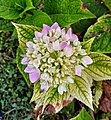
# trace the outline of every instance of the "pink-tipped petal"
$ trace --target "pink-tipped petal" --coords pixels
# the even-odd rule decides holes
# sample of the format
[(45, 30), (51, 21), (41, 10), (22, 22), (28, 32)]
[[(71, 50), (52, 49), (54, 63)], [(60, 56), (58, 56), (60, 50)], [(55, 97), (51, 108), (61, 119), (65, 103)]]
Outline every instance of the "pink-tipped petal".
[(83, 66), (79, 65), (76, 65), (75, 68), (75, 75), (80, 76), (81, 76), (82, 70), (83, 68), (84, 70)]
[(77, 35), (76, 34), (72, 34), (72, 41), (78, 41), (79, 40)]
[(72, 35), (72, 29), (70, 27), (67, 32), (67, 33), (70, 37), (71, 39)]
[(70, 36), (67, 34), (65, 34), (64, 38), (67, 42), (68, 41), (70, 40)]
[(50, 30), (50, 27), (47, 25), (43, 24), (42, 34), (45, 35), (47, 35), (49, 30)]
[(86, 66), (93, 63), (92, 59), (88, 56), (86, 56), (81, 59), (84, 66), (85, 64)]
[(39, 32), (35, 31), (35, 38), (39, 38), (42, 37), (43, 34)]
[(33, 48), (31, 47), (26, 49), (27, 53), (29, 53), (29, 54), (33, 52)]
[(66, 57), (68, 57), (72, 56), (74, 52), (72, 46), (71, 45), (67, 45), (64, 49), (64, 54), (65, 52)]
[(26, 41), (26, 46), (30, 48), (34, 47), (33, 46), (33, 42), (29, 42), (31, 41), (27, 42)]
[(49, 43), (49, 37), (47, 36), (43, 36), (43, 40), (45, 43)]
[(31, 73), (29, 73), (29, 77), (31, 82), (33, 83), (37, 81), (39, 79), (40, 75), (40, 72), (41, 71), (37, 70)]
[(59, 26), (57, 22), (55, 22), (51, 27), (51, 29), (57, 29)]
[(64, 41), (60, 43), (59, 46), (59, 50), (63, 50), (67, 45), (67, 43), (68, 42)]
[(27, 58), (29, 57), (24, 57), (21, 62), (21, 64), (25, 65), (28, 64), (29, 59)]
[(58, 51), (59, 49), (59, 40), (55, 40), (57, 41), (53, 42), (53, 50)]
[(49, 87), (48, 84), (48, 82), (44, 81), (41, 83), (41, 90), (43, 91), (47, 91)]
[(32, 72), (36, 71), (35, 67), (31, 65), (30, 65), (26, 67), (24, 71), (24, 72), (28, 73), (32, 73)]
[(62, 37), (63, 39), (65, 35), (65, 31), (66, 31), (64, 27), (61, 31)]
[(65, 35), (64, 36), (65, 40), (68, 41), (71, 39), (72, 39), (72, 29), (70, 27), (69, 29)]

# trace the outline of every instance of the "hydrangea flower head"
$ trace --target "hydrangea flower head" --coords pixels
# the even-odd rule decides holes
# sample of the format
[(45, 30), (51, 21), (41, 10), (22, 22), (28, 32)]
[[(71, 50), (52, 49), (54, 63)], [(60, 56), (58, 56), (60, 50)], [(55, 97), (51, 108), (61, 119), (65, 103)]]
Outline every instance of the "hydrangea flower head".
[(77, 36), (78, 35), (73, 34), (71, 28), (69, 28), (67, 32), (66, 32), (65, 28), (61, 29), (58, 24), (59, 23), (54, 23), (51, 27), (47, 25), (44, 24), (43, 27), (42, 32), (35, 31), (35, 38), (33, 38), (33, 42), (30, 41), (26, 43), (27, 48), (26, 49), (26, 55), (24, 55), (22, 60), (21, 63), (22, 64), (27, 65), (27, 66), (24, 71), (25, 72), (29, 74), (30, 81), (33, 83), (37, 81), (38, 80), (40, 81), (41, 89), (41, 91), (46, 91), (51, 87), (58, 88), (58, 92), (62, 95), (63, 93), (67, 91), (67, 84), (75, 83), (74, 82), (74, 75), (81, 76), (82, 72), (83, 69), (93, 62), (91, 58), (87, 55), (86, 51), (83, 49)]

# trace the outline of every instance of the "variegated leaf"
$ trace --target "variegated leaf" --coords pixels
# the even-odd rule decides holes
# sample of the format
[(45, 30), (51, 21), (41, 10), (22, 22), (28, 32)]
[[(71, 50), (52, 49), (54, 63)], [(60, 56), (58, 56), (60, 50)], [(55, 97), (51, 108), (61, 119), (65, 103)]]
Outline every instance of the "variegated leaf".
[(39, 109), (40, 106), (43, 105), (43, 108), (42, 108), (44, 112), (44, 108), (45, 109), (47, 105), (52, 105), (54, 109), (53, 113), (54, 111), (55, 113), (58, 112), (65, 106), (72, 101), (74, 97), (70, 97), (70, 92), (68, 91), (66, 92), (62, 95), (61, 96), (58, 92), (58, 89), (56, 88), (51, 88), (46, 92), (41, 92), (40, 89), (40, 83), (38, 82), (37, 81), (34, 85), (34, 92), (32, 97), (31, 102), (35, 101), (36, 103), (36, 105), (35, 110)]
[(25, 66), (24, 67), (21, 63), (22, 56), (21, 58), (22, 51), (20, 47), (18, 47), (17, 50), (16, 59), (16, 63), (19, 70), (23, 76), (28, 86), (30, 86), (30, 81), (27, 73), (24, 72)]
[(87, 106), (93, 110), (92, 101), (92, 97), (91, 88), (89, 87), (91, 87), (89, 82), (88, 79), (84, 79), (83, 77), (75, 76), (74, 81), (74, 83), (69, 85), (70, 89), (70, 94), (76, 98), (78, 100), (82, 102)]
[(26, 53), (25, 52), (26, 42), (29, 41), (33, 41), (34, 36), (34, 32), (36, 31), (40, 31), (40, 28), (33, 26), (29, 25), (25, 25), (21, 24), (12, 23), (15, 27), (17, 31), (18, 35), (19, 43), (19, 45), (22, 50), (22, 52)]
[(91, 46), (95, 38), (94, 36), (93, 38), (92, 38), (87, 41), (81, 42), (81, 46), (82, 44), (83, 49), (85, 49), (88, 54), (90, 51)]
[(95, 52), (91, 52), (89, 56), (92, 58), (93, 62), (91, 65), (88, 65), (88, 68), (85, 68), (84, 71), (91, 76), (94, 80), (99, 81), (104, 80), (111, 79), (111, 58), (103, 54)]

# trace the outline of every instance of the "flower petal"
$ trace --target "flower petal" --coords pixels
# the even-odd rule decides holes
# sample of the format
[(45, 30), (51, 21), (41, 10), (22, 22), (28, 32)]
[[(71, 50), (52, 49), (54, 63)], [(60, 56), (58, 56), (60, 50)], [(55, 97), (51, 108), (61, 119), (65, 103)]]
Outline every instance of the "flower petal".
[(88, 56), (86, 56), (82, 58), (81, 61), (83, 65), (87, 67), (87, 65), (94, 63), (93, 62), (91, 58)]
[(40, 75), (40, 72), (41, 71), (37, 70), (31, 73), (29, 73), (29, 77), (31, 82), (33, 83), (37, 81), (39, 79)]
[(66, 31), (64, 27), (61, 31), (62, 38), (64, 38), (65, 34), (65, 30)]
[(49, 42), (49, 37), (47, 36), (43, 36), (43, 40), (47, 45)]
[(55, 51), (59, 50), (59, 40), (55, 40), (57, 41), (53, 42), (53, 48)]
[(60, 84), (58, 88), (59, 95), (60, 93), (62, 96), (63, 92), (66, 92), (66, 85), (64, 84)]
[(53, 29), (57, 29), (59, 26), (57, 22), (55, 22), (51, 27), (51, 31)]
[(72, 56), (74, 52), (71, 45), (67, 45), (64, 49), (64, 54), (65, 52), (66, 57), (68, 57)]
[(72, 41), (78, 41), (79, 40), (77, 35), (76, 34), (72, 34)]
[(33, 48), (29, 47), (31, 48), (27, 48), (26, 50), (28, 54), (34, 53), (33, 52)]
[(68, 42), (64, 41), (60, 43), (59, 46), (59, 50), (60, 50), (64, 49), (67, 45), (67, 43)]
[(36, 71), (35, 67), (31, 65), (29, 65), (25, 68), (24, 72), (28, 73), (32, 73), (32, 72)]
[(40, 83), (41, 85), (41, 90), (46, 91), (47, 91), (49, 87), (48, 82), (44, 81)]
[(72, 29), (70, 27), (67, 32), (67, 34), (71, 39), (72, 37)]
[(35, 31), (35, 38), (39, 38), (42, 37), (43, 34), (40, 32)]
[(27, 42), (26, 41), (26, 46), (30, 48), (34, 47), (33, 46), (33, 42), (29, 42), (31, 41)]
[(48, 81), (49, 77), (49, 74), (48, 73), (45, 73), (41, 74), (41, 79), (47, 81)]
[(74, 40), (73, 43), (74, 46), (79, 46), (80, 45), (80, 41), (76, 40)]
[(76, 65), (75, 68), (75, 75), (81, 76), (82, 70), (83, 68), (84, 70), (84, 67), (80, 65)]
[(49, 30), (50, 30), (50, 27), (47, 25), (43, 24), (42, 34), (45, 35), (47, 35)]
[(28, 64), (29, 59), (27, 58), (29, 57), (24, 57), (21, 62), (21, 64), (25, 65)]
[(70, 77), (68, 75), (67, 80), (69, 83), (74, 83), (74, 80)]

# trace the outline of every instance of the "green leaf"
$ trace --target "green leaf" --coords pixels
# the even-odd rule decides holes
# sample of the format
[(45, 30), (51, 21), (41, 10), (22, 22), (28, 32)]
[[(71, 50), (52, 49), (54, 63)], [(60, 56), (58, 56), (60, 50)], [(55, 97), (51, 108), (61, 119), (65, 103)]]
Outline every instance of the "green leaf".
[(70, 94), (78, 100), (82, 102), (87, 106), (93, 110), (92, 101), (92, 97), (91, 90), (90, 86), (91, 87), (89, 82), (88, 79), (87, 79), (83, 77), (75, 76), (74, 79), (74, 83), (73, 84), (69, 84), (70, 93), (68, 94)]
[(14, 29), (13, 25), (12, 25), (10, 20), (0, 19), (0, 31), (13, 31)]
[(44, 3), (44, 9), (47, 14), (49, 14), (53, 21), (54, 22), (58, 22), (62, 27), (66, 26), (66, 27), (82, 19), (94, 18), (95, 16), (87, 10), (83, 10), (82, 7), (82, 2), (79, 0), (45, 0)]
[(90, 26), (96, 22), (96, 18), (91, 18), (93, 19), (84, 19), (77, 22), (72, 25), (71, 26), (73, 30), (74, 33), (85, 33)]
[(16, 57), (16, 63), (19, 70), (23, 76), (28, 86), (30, 87), (30, 83), (31, 84), (29, 79), (28, 74), (25, 73), (24, 70), (26, 66), (22, 65), (21, 62), (22, 56), (21, 58), (22, 51), (18, 46)]
[(103, 2), (100, 2), (96, 0), (82, 0), (82, 2), (83, 2), (85, 7), (97, 17), (99, 17), (107, 13), (108, 11), (109, 13), (109, 11), (106, 6), (105, 6)]
[(109, 15), (105, 15), (99, 18), (97, 22), (93, 25), (89, 27), (84, 37), (84, 41), (86, 41), (93, 37), (95, 37), (94, 41), (91, 48), (91, 51), (96, 52), (111, 53), (111, 41), (110, 43), (111, 39), (111, 15), (107, 14)]
[(87, 53), (91, 52), (90, 51), (91, 46), (95, 38), (95, 37), (91, 38), (90, 40), (83, 42), (81, 42), (82, 48), (86, 50)]
[[(34, 88), (33, 95), (30, 101), (30, 102), (37, 101), (35, 100), (39, 99), (40, 93), (41, 92), (40, 89), (40, 81), (39, 83), (38, 81), (34, 83)], [(43, 92), (42, 91), (42, 93), (43, 93)]]
[(42, 24), (52, 25), (53, 23), (51, 19), (46, 13), (41, 11), (42, 10), (37, 10), (39, 11), (35, 11), (34, 14), (35, 15), (28, 15), (30, 16), (27, 15), (25, 19), (19, 21), (19, 23), (20, 23), (28, 25), (33, 25), (38, 27), (42, 27), (44, 25)]
[(103, 1), (105, 4), (109, 9), (111, 12), (111, 0), (103, 0)]
[(34, 6), (36, 7), (40, 4), (41, 0), (32, 0)]
[(16, 19), (22, 17), (23, 14), (27, 11), (31, 9), (34, 9), (34, 7), (31, 0), (7, 0), (3, 1), (5, 0), (0, 0), (0, 17), (6, 19), (11, 19), (9, 20)]
[(92, 79), (96, 80), (97, 81), (106, 80), (107, 79), (111, 79), (111, 58), (101, 53), (91, 52), (89, 56), (92, 58), (93, 62), (92, 64), (88, 65), (88, 67), (83, 70), (92, 77)]
[(20, 24), (12, 23), (15, 27), (17, 31), (18, 35), (19, 42), (19, 46), (22, 50), (23, 53), (25, 53), (26, 43), (28, 41), (33, 41), (34, 36), (34, 32), (36, 31), (40, 31), (40, 28), (34, 27), (36, 26), (26, 25)]
[[(25, 12), (27, 11), (35, 8), (33, 5), (32, 0), (24, 0), (25, 4), (22, 6), (24, 9), (22, 13), (21, 12), (19, 16), (22, 17)], [(21, 2), (20, 1), (20, 3), (21, 3)], [(17, 4), (17, 3), (16, 2), (16, 4)]]
[(15, 19), (19, 18), (20, 11), (18, 11), (16, 5), (15, 4), (15, 0), (7, 0), (3, 1), (5, 0), (0, 0), (0, 17), (6, 19)]
[(92, 118), (85, 109), (86, 108), (82, 108), (81, 112), (74, 118), (70, 119), (71, 120), (94, 120)]

